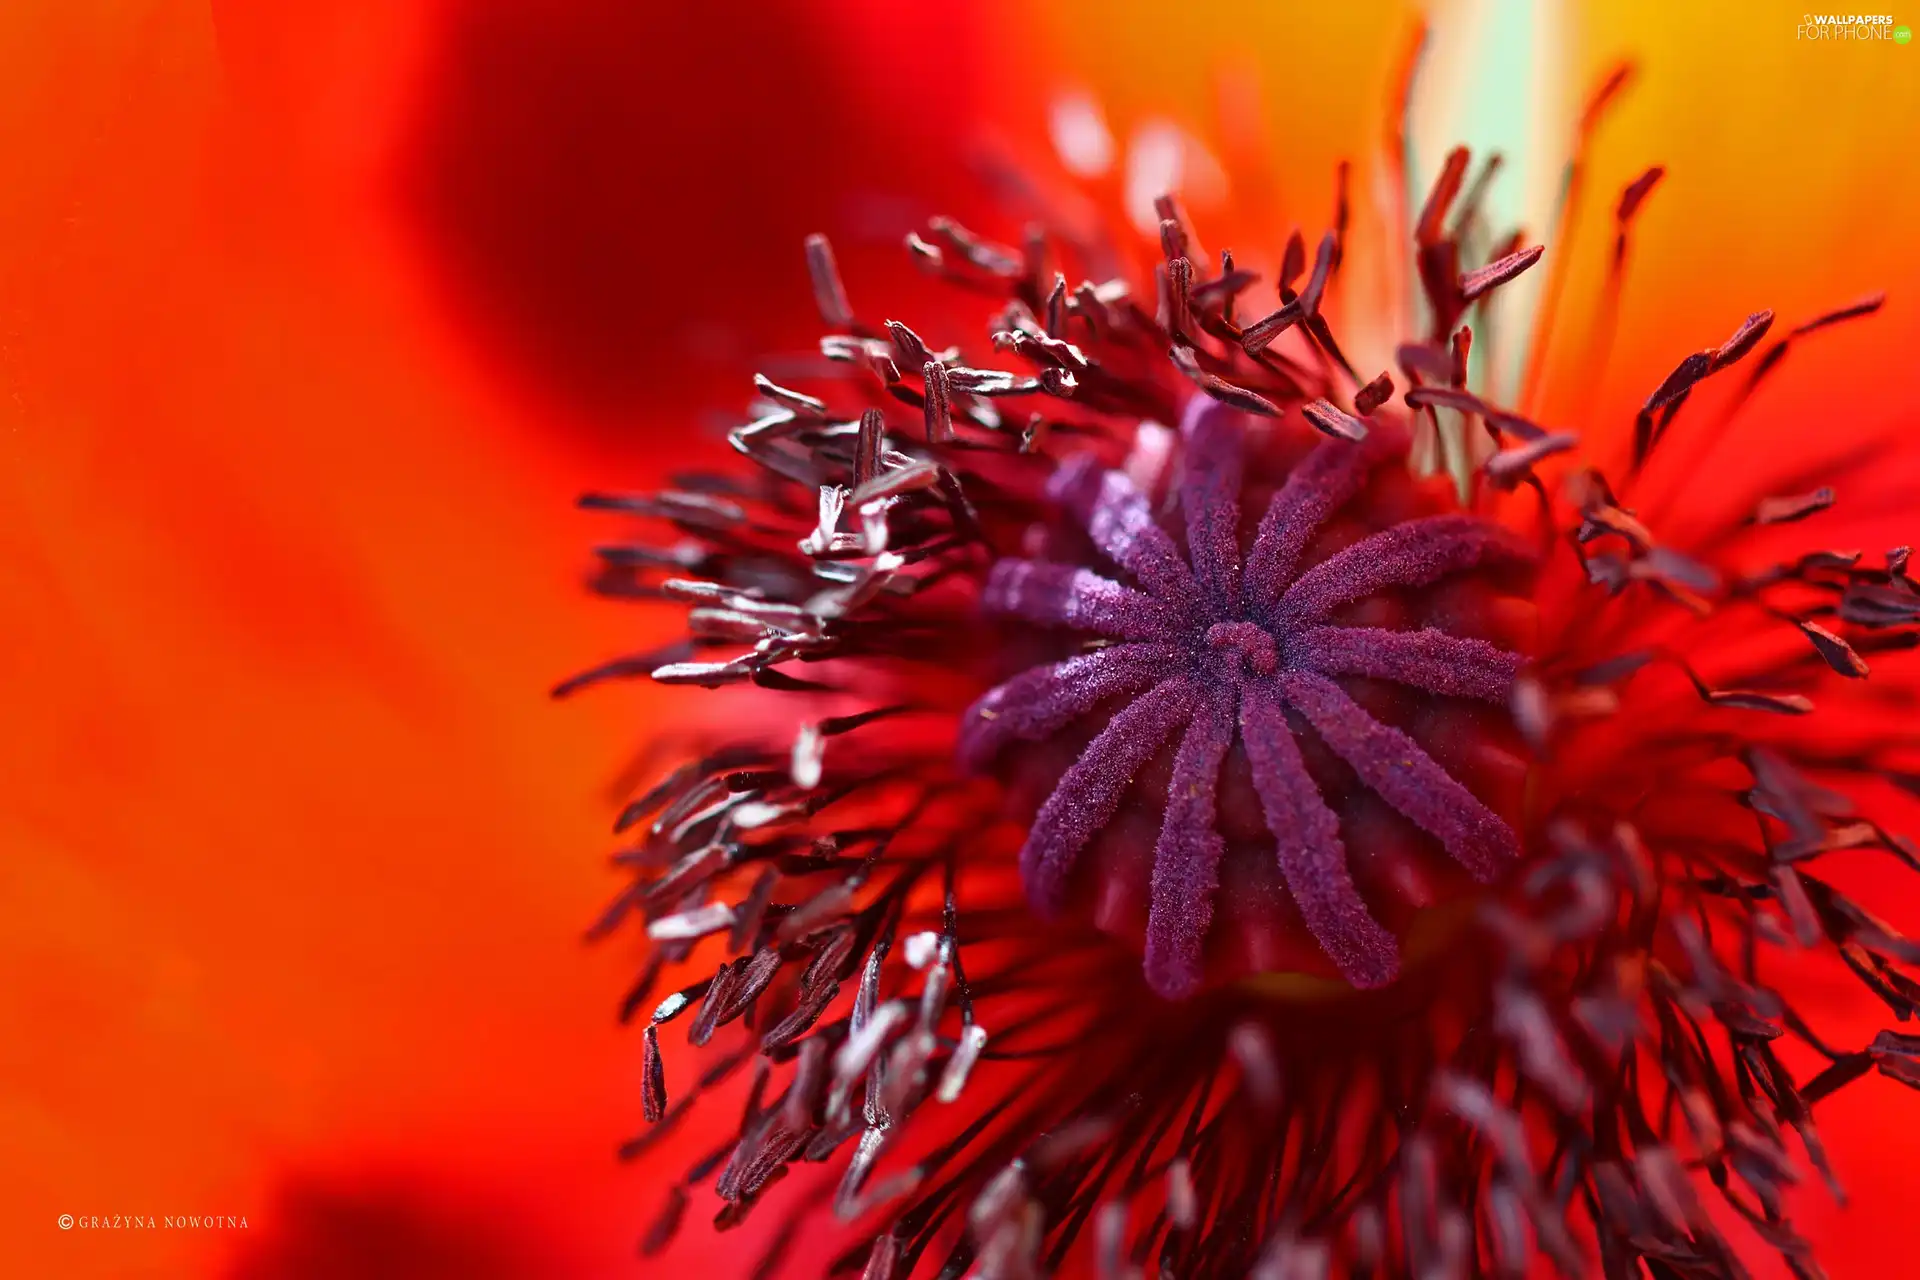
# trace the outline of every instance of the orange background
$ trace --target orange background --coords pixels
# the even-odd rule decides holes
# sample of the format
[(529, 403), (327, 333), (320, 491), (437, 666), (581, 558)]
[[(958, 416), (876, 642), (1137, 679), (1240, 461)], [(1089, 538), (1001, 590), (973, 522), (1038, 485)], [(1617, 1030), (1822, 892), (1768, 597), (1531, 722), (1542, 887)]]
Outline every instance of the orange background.
[[(808, 230), (833, 231), (856, 293), (897, 258), (875, 219), (977, 205), (953, 154), (980, 127), (1018, 148), (1056, 84), (1090, 87), (1120, 125), (1155, 109), (1212, 129), (1211, 69), (1224, 61), (1260, 74), (1281, 209), (1311, 224), (1330, 203), (1332, 160), (1368, 147), (1407, 14), (1399, 5), (1219, 8), (1178, 20), (1159, 2), (990, 6), (957, 14), (896, 4), (636, 5), (627, 0), (339, 0), (306, 6), (243, 0), (15, 0), (0, 7), (0, 663), (9, 728), (0, 747), (0, 1132), (0, 1259), (18, 1276), (618, 1275), (653, 1204), (645, 1173), (611, 1159), (638, 1119), (638, 1040), (612, 1025), (632, 946), (582, 947), (578, 934), (616, 883), (602, 863), (613, 781), (664, 702), (634, 688), (551, 706), (551, 681), (672, 624), (590, 601), (578, 584), (595, 528), (569, 508), (578, 489), (636, 484), (711, 448), (705, 411), (740, 408), (752, 351), (803, 344), (813, 324), (797, 244)], [(1920, 49), (1796, 46), (1791, 5), (1596, 4), (1579, 23), (1584, 85), (1622, 51), (1645, 68), (1593, 153), (1596, 208), (1652, 161), (1670, 173), (1639, 225), (1633, 276), (1605, 386), (1552, 379), (1545, 415), (1613, 414), (1760, 305), (1791, 321), (1884, 286), (1895, 299), (1875, 323), (1828, 335), (1784, 365), (1766, 412), (1780, 442), (1911, 420), (1920, 251), (1910, 235), (1920, 189)], [(1805, 1197), (1836, 1277), (1883, 1274), (1916, 1186), (1900, 1135), (1920, 1134), (1914, 1096), (1872, 1081), (1822, 1107), (1823, 1127), (1856, 1203), (1844, 1217)], [(59, 1232), (61, 1214), (246, 1214), (248, 1232)], [(690, 1240), (676, 1268), (727, 1244)]]

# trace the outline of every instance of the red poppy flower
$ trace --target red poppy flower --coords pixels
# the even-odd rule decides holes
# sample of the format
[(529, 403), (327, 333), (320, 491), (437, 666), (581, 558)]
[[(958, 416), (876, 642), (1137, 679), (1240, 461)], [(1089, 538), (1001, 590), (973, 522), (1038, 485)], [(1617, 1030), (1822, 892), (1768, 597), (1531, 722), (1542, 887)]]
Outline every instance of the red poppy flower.
[[(763, 377), (732, 466), (582, 505), (639, 519), (641, 530), (599, 549), (606, 595), (687, 602), (685, 639), (585, 671), (558, 691), (628, 676), (716, 691), (652, 744), (677, 762), (619, 815), (634, 879), (598, 927), (638, 917), (656, 947), (622, 1011), (644, 1022), (642, 1154), (683, 1125), (715, 1139), (669, 1183), (641, 1249), (666, 1249), (703, 1202), (722, 1231), (772, 1219), (735, 1260), (743, 1275), (793, 1264), (872, 1276), (1209, 1275), (1744, 1275), (1763, 1253), (1801, 1275), (1821, 1267), (1789, 1203), (1803, 1163), (1837, 1185), (1814, 1108), (1864, 1075), (1915, 1082), (1913, 944), (1884, 920), (1907, 870), (1916, 760), (1904, 719), (1919, 610), (1897, 495), (1920, 468), (1891, 421), (1851, 423), (1845, 440), (1785, 432), (1768, 399), (1812, 345), (1882, 310), (1878, 293), (1782, 319), (1753, 309), (1673, 352), (1623, 413), (1605, 388), (1636, 290), (1631, 243), (1665, 171), (1646, 167), (1596, 206), (1589, 149), (1630, 70), (1611, 71), (1571, 123), (1567, 165), (1541, 235), (1498, 219), (1497, 160), (1457, 148), (1423, 167), (1418, 35), (1391, 99), (1384, 193), (1342, 165), (1320, 230), (1248, 243), (1283, 220), (1259, 174), (1240, 195), (1197, 131), (1169, 117), (1115, 138), (1094, 96), (1051, 103), (1055, 167), (1030, 148), (983, 174), (1006, 207), (990, 228), (931, 218), (905, 249), (955, 300), (903, 321), (869, 309), (821, 236), (806, 244), (823, 357)], [(1876, 1033), (1831, 1016), (1835, 978), (1891, 1009)], [(1574, 255), (1590, 242), (1603, 274), (1584, 290)]]
[[(932, 212), (1020, 241), (968, 159), (984, 139), (1036, 180), (1058, 178), (1049, 135), (1104, 112), (1115, 166), (1086, 198), (1144, 271), (1160, 256), (1127, 234), (1126, 161), (1138, 137), (1180, 157), (1192, 229), (1210, 246), (1281, 255), (1291, 225), (1312, 237), (1330, 217), (1337, 161), (1375, 157), (1408, 15), (1395, 6), (1223, 7), (1192, 15), (1138, 3), (930, 8), (834, 3), (732, 9), (616, 3), (45, 4), (22, 0), (0, 9), (0, 117), (9, 140), (0, 195), (6, 577), (14, 604), (4, 671), (15, 730), (0, 786), (10, 842), (4, 1026), (10, 1271), (58, 1276), (552, 1275), (749, 1270), (817, 1167), (804, 1167), (728, 1234), (708, 1231), (715, 1165), (664, 1259), (634, 1262), (632, 1251), (685, 1166), (736, 1136), (738, 1099), (708, 1099), (629, 1166), (610, 1159), (610, 1132), (635, 1105), (645, 1039), (608, 1026), (641, 931), (582, 959), (575, 940), (606, 875), (562, 851), (589, 842), (636, 723), (709, 714), (717, 702), (647, 686), (550, 710), (538, 690), (620, 624), (578, 597), (563, 569), (581, 529), (565, 498), (593, 476), (647, 483), (700, 457), (702, 410), (741, 399), (740, 351), (793, 349), (815, 330), (800, 237), (828, 230), (858, 310), (976, 350), (987, 309), (904, 267), (897, 236)], [(1592, 86), (1624, 51), (1641, 67), (1589, 151), (1581, 228), (1506, 291), (1569, 265), (1531, 417), (1599, 446), (1675, 365), (1762, 305), (1791, 321), (1885, 286), (1885, 311), (1794, 345), (1703, 473), (1718, 485), (1737, 461), (1834, 457), (1829, 436), (1872, 434), (1912, 404), (1898, 370), (1916, 335), (1905, 302), (1916, 82), (1891, 48), (1793, 45), (1790, 11), (1741, 17), (1628, 2), (1570, 16), (1548, 85)], [(1884, 1274), (1907, 1202), (1906, 1095), (1871, 1079), (1822, 1099), (1815, 1115), (1851, 1204), (1841, 1213), (1812, 1177), (1794, 1212), (1834, 1275)], [(1356, 239), (1380, 214), (1358, 198), (1327, 312), (1351, 357), (1393, 340), (1379, 254)], [(1846, 1050), (1870, 1043), (1887, 1014), (1851, 975), (1797, 963), (1781, 987)], [(1778, 531), (1872, 554), (1901, 535), (1858, 484), (1836, 482), (1836, 506)], [(1617, 193), (1655, 161), (1670, 172), (1635, 225), (1630, 276), (1601, 345), (1608, 223)], [(249, 1230), (60, 1232), (59, 1213), (164, 1213), (247, 1214)], [(952, 1115), (968, 1122), (1013, 1033), (981, 996), (987, 1051)], [(693, 1008), (661, 1036), (670, 1108), (688, 1095)], [(1410, 139), (1428, 179), (1462, 124), (1426, 104)], [(1869, 850), (1848, 890), (1904, 925), (1899, 875), (1878, 876)], [(792, 1268), (835, 1251), (829, 1213), (803, 1221)], [(823, 777), (862, 733), (939, 728), (925, 715), (827, 737)], [(1556, 146), (1580, 103), (1557, 88), (1532, 100)], [(1560, 171), (1511, 148), (1494, 200), (1524, 171), (1551, 188)], [(1018, 824), (1003, 826), (1006, 903), (1018, 912)], [(1707, 383), (1675, 430), (1752, 360)], [(1797, 1080), (1820, 1066), (1782, 1037)], [(1899, 668), (1869, 652), (1871, 692)]]
[[(603, 634), (595, 611), (563, 570), (579, 532), (568, 499), (607, 463), (608, 445), (584, 426), (582, 378), (501, 353), (490, 312), (446, 284), (453, 239), (417, 211), (432, 167), (456, 153), (457, 82), (479, 55), (453, 36), (475, 7), (379, 4), (10, 4), (0, 20), (6, 158), (0, 196), (6, 519), (0, 542), (9, 602), (4, 678), (12, 726), (0, 790), (9, 846), (0, 1082), (11, 1145), (4, 1183), (9, 1274), (74, 1277), (603, 1275), (632, 1256), (607, 1121), (628, 1094), (609, 1004), (629, 956), (578, 943), (605, 879), (593, 862), (553, 857), (603, 830), (601, 765), (627, 741), (624, 709), (606, 701), (557, 717), (541, 696), (555, 673)], [(168, 1228), (179, 1215), (247, 1219), (246, 1228)], [(115, 1215), (156, 1219), (153, 1229), (58, 1225)], [(577, 57), (592, 28), (568, 43), (548, 26), (556, 57)], [(688, 66), (712, 85), (753, 68)]]

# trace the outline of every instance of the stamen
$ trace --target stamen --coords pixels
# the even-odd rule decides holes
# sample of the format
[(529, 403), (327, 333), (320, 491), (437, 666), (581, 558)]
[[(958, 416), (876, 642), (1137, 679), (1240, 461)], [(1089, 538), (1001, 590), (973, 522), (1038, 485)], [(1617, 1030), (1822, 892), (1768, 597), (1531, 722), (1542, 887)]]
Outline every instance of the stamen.
[(1395, 388), (1388, 372), (1384, 371), (1354, 394), (1354, 413), (1361, 418), (1367, 417), (1390, 400)]
[[(1635, 420), (1633, 461), (1636, 469), (1641, 466), (1697, 383), (1711, 374), (1731, 365), (1752, 350), (1772, 324), (1772, 311), (1763, 311), (1749, 316), (1729, 339), (1719, 347), (1691, 355), (1681, 362), (1648, 399)], [(1664, 410), (1657, 427), (1653, 417), (1655, 410)]]
[(1548, 365), (1547, 357), (1566, 284), (1575, 256), (1576, 233), (1593, 137), (1609, 109), (1634, 74), (1633, 64), (1624, 62), (1615, 66), (1589, 98), (1576, 125), (1558, 200), (1548, 229), (1547, 242), (1556, 246), (1556, 255), (1536, 313), (1538, 317), (1524, 363), (1522, 389), (1518, 402), (1524, 412), (1531, 412), (1539, 403), (1541, 378)]
[(853, 325), (853, 315), (829, 242), (825, 236), (816, 234), (807, 237), (805, 242), (806, 258), (817, 308), (826, 327), (833, 330), (849, 330)]
[(943, 363), (936, 359), (928, 359), (923, 367), (925, 419), (928, 443), (937, 445), (950, 442), (954, 436), (952, 417), (949, 371)]
[(1517, 277), (1537, 262), (1544, 253), (1544, 247), (1536, 245), (1509, 254), (1479, 269), (1461, 276), (1457, 291), (1462, 302), (1473, 302), (1497, 287)]
[(1358, 442), (1366, 438), (1368, 432), (1364, 423), (1342, 411), (1326, 400), (1320, 399), (1302, 405), (1302, 416), (1319, 431), (1328, 436), (1350, 442)]
[(1791, 523), (1830, 508), (1836, 500), (1835, 490), (1830, 487), (1823, 487), (1810, 493), (1789, 497), (1770, 497), (1762, 500), (1750, 518), (1753, 523), (1764, 525)]

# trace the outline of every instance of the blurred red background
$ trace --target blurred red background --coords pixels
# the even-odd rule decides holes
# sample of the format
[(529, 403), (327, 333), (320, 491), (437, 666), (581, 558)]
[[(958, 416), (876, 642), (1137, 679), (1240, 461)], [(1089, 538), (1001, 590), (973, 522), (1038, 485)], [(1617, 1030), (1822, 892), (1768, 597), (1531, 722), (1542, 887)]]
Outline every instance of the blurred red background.
[[(663, 703), (636, 687), (554, 707), (542, 694), (558, 675), (645, 642), (664, 623), (588, 600), (579, 582), (594, 530), (569, 505), (580, 488), (637, 483), (712, 449), (711, 412), (740, 408), (755, 352), (803, 348), (814, 327), (798, 242), (830, 231), (856, 294), (911, 300), (896, 236), (927, 212), (983, 213), (960, 156), (983, 136), (1020, 151), (1059, 86), (1094, 91), (1119, 129), (1159, 111), (1212, 130), (1220, 69), (1258, 73), (1280, 207), (1312, 226), (1330, 204), (1333, 160), (1366, 152), (1409, 12), (1403, 5), (1214, 6), (1193, 17), (1143, 2), (929, 7), (790, 0), (745, 9), (608, 0), (345, 0), (298, 6), (253, 0), (16, 0), (0, 9), (0, 582), (8, 608), (0, 658), (11, 728), (1, 749), (0, 1114), (11, 1150), (0, 1184), (10, 1274), (41, 1276), (541, 1276), (621, 1274), (653, 1201), (644, 1175), (611, 1155), (638, 1120), (638, 1042), (612, 1025), (634, 951), (578, 941), (614, 881), (602, 863), (613, 781)], [(1909, 234), (1920, 186), (1920, 50), (1798, 47), (1788, 6), (1596, 5), (1573, 25), (1581, 88), (1625, 50), (1644, 70), (1594, 155), (1593, 191), (1609, 194), (1655, 160), (1670, 172), (1636, 245), (1635, 280), (1605, 386), (1556, 379), (1544, 413), (1615, 412), (1760, 305), (1798, 318), (1885, 286), (1888, 312), (1783, 366), (1768, 411), (1783, 432), (1886, 422), (1920, 410), (1911, 378), (1920, 254)], [(1806, 1197), (1835, 1276), (1881, 1275), (1915, 1182), (1898, 1135), (1920, 1132), (1913, 1099), (1873, 1082), (1822, 1108), (1828, 1140), (1856, 1202), (1844, 1216)], [(59, 1231), (59, 1214), (245, 1214), (247, 1231)]]

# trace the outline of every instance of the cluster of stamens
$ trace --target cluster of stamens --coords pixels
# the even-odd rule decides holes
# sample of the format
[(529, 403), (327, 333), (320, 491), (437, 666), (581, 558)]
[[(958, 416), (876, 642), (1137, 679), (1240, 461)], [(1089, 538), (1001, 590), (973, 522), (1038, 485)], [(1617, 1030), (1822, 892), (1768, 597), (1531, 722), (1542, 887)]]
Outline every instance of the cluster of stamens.
[[(1920, 792), (1886, 736), (1820, 732), (1812, 701), (1915, 644), (1920, 602), (1906, 551), (1811, 550), (1762, 569), (1726, 567), (1730, 539), (1825, 512), (1835, 490), (1746, 493), (1742, 516), (1684, 546), (1661, 541), (1648, 486), (1687, 473), (1679, 411), (1705, 382), (1758, 351), (1718, 430), (1805, 335), (1877, 309), (1877, 299), (1814, 318), (1764, 348), (1769, 312), (1676, 367), (1634, 423), (1627, 490), (1552, 461), (1578, 443), (1468, 389), (1470, 327), (1489, 293), (1543, 258), (1516, 233), (1468, 253), (1481, 190), (1455, 152), (1414, 223), (1400, 228), (1433, 329), (1393, 352), (1405, 388), (1356, 376), (1324, 313), (1348, 245), (1346, 192), (1311, 264), (1298, 231), (1279, 258), (1277, 311), (1242, 325), (1235, 306), (1259, 278), (1225, 252), (1213, 273), (1167, 198), (1151, 298), (1120, 278), (1070, 285), (1043, 230), (1011, 249), (939, 219), (908, 245), (930, 271), (1003, 296), (992, 345), (1022, 370), (979, 368), (900, 323), (859, 319), (822, 238), (807, 247), (835, 380), (812, 395), (760, 378), (758, 416), (730, 436), (748, 471), (694, 477), (667, 493), (587, 502), (672, 526), (673, 538), (603, 547), (606, 594), (691, 605), (683, 641), (609, 662), (560, 687), (644, 675), (748, 698), (738, 733), (680, 743), (685, 761), (622, 812), (629, 883), (598, 928), (641, 917), (650, 952), (621, 1012), (644, 1017), (639, 1155), (702, 1104), (740, 1121), (668, 1185), (642, 1251), (665, 1249), (709, 1179), (722, 1231), (739, 1224), (796, 1168), (835, 1161), (838, 1187), (792, 1192), (754, 1274), (772, 1274), (828, 1208), (849, 1236), (834, 1271), (901, 1280), (936, 1258), (942, 1274), (1028, 1280), (1087, 1262), (1101, 1278), (1525, 1275), (1542, 1254), (1561, 1272), (1733, 1278), (1747, 1274), (1706, 1186), (1803, 1276), (1819, 1271), (1786, 1215), (1793, 1142), (1831, 1179), (1811, 1113), (1832, 1091), (1871, 1072), (1920, 1085), (1920, 1039), (1886, 1030), (1862, 1048), (1833, 1047), (1766, 981), (1775, 951), (1840, 963), (1902, 1019), (1920, 1017), (1919, 948), (1813, 872), (1818, 857), (1870, 849), (1920, 868), (1920, 852), (1846, 792), (1867, 781)], [(1350, 988), (1394, 988), (1323, 1005), (1210, 982), (1213, 948), (1251, 889), (1294, 927)], [(1445, 872), (1479, 883), (1461, 945), (1419, 985), (1407, 970), (1409, 892), (1381, 889), (1381, 866), (1410, 883)], [(1511, 732), (1538, 813), (1490, 797), (1473, 755)], [(1558, 590), (1526, 643), (1489, 618), (1537, 575)], [(1420, 454), (1458, 482), (1442, 500), (1395, 497)], [(1659, 177), (1650, 169), (1617, 207), (1616, 295), (1627, 224)], [(1027, 806), (1018, 863), (993, 806), (1018, 795)], [(1537, 519), (1497, 524), (1491, 499), (1520, 487)], [(1162, 466), (1102, 461), (1147, 434)], [(1800, 1076), (1775, 1045), (1785, 1037), (1826, 1065)], [(1090, 928), (1141, 941), (1145, 968)]]

